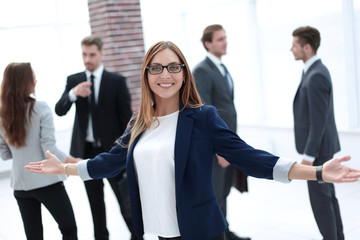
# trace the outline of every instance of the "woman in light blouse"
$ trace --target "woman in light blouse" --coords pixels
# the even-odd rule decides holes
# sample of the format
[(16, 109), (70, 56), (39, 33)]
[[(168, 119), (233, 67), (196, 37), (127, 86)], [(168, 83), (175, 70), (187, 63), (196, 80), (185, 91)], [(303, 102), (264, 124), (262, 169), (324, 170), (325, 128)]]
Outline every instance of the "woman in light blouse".
[(45, 152), (48, 150), (55, 153), (62, 162), (77, 162), (78, 160), (70, 156), (68, 156), (56, 147), (55, 132), (51, 110), (45, 102), (35, 101), (34, 94), (36, 83), (36, 77), (31, 67), (30, 63), (10, 63), (6, 68), (1, 86), (0, 111), (0, 155), (3, 160), (12, 159), (11, 180), (11, 185), (14, 190), (14, 195), (17, 201), (23, 222), (26, 236), (28, 240), (43, 240), (43, 229), (41, 213), (41, 204), (45, 206), (58, 224), (64, 240), (77, 240), (77, 228), (73, 211), (72, 206), (63, 183), (66, 178), (65, 176), (49, 176), (34, 174), (24, 169), (25, 165), (32, 161), (38, 161), (45, 158)]
[(360, 171), (346, 167), (340, 163), (349, 160), (350, 156), (332, 160), (319, 169), (299, 164), (292, 160), (283, 159), (264, 151), (255, 149), (248, 145), (226, 126), (214, 107), (203, 105), (196, 89), (192, 75), (186, 60), (180, 50), (174, 43), (161, 41), (151, 46), (145, 56), (142, 68), (142, 80), (140, 110), (131, 119), (123, 136), (117, 140), (117, 145), (108, 153), (103, 153), (92, 159), (82, 161), (77, 164), (62, 164), (53, 153), (47, 152), (48, 160), (31, 163), (25, 167), (34, 173), (78, 175), (84, 180), (94, 178), (112, 177), (126, 167), (128, 179), (133, 223), (136, 234), (141, 237), (144, 233), (156, 235), (159, 239), (188, 240), (225, 240), (226, 222), (216, 201), (212, 184), (212, 159), (214, 154), (218, 154), (248, 175), (260, 178), (272, 179), (283, 182), (290, 182), (290, 179), (302, 179), (335, 182), (347, 182), (356, 181), (360, 175)]

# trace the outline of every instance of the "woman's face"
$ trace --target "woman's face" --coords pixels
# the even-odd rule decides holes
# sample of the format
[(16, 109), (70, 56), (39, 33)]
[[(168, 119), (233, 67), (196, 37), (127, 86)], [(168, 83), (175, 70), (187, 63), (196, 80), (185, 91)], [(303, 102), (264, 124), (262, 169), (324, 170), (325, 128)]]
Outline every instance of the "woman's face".
[(156, 54), (148, 65), (154, 68), (151, 69), (161, 69), (161, 66), (167, 66), (172, 65), (170, 71), (176, 71), (177, 67), (181, 68), (178, 73), (169, 73), (169, 70), (165, 68), (162, 69), (162, 73), (158, 74), (151, 74), (149, 69), (147, 72), (147, 75), (150, 88), (154, 95), (156, 104), (160, 101), (166, 100), (170, 102), (173, 100), (178, 103), (179, 99), (179, 91), (183, 83), (184, 77), (184, 73), (182, 67), (176, 65), (181, 64), (180, 60), (176, 53), (169, 49), (164, 49)]

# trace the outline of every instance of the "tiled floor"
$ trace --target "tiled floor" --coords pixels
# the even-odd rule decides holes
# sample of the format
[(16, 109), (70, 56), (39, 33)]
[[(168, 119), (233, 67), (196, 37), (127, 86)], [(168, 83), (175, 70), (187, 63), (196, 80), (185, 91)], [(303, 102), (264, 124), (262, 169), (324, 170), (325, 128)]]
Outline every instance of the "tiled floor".
[[(294, 181), (288, 185), (271, 181), (249, 178), (249, 193), (241, 194), (234, 189), (230, 195), (228, 204), (230, 228), (241, 236), (249, 236), (254, 240), (306, 240), (321, 239), (313, 218), (308, 199), (306, 184), (302, 181)], [(0, 181), (0, 240), (25, 240), (22, 223), (16, 202), (12, 194), (12, 190), (9, 186), (10, 181), (8, 176), (1, 176)], [(341, 208), (346, 240), (360, 240), (360, 182), (349, 184), (337, 184), (336, 189)], [(75, 212), (78, 228), (79, 240), (92, 240), (92, 224), (90, 212), (82, 181), (76, 177), (70, 177), (66, 182), (66, 187), (70, 196)], [(121, 217), (115, 198), (108, 183), (106, 181), (105, 189), (108, 218), (108, 228), (110, 232), (111, 240), (127, 240), (130, 236), (125, 224)], [(45, 239), (55, 240), (61, 238), (57, 225), (45, 208), (43, 216)], [(154, 236), (147, 236), (145, 240), (156, 240)]]

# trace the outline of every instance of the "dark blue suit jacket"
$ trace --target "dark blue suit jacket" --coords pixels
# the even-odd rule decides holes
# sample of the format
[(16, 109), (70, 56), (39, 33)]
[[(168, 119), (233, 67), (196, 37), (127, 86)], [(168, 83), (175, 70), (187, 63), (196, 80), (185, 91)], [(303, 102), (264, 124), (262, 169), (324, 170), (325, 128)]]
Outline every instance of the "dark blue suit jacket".
[[(212, 182), (213, 155), (216, 153), (225, 158), (233, 165), (249, 175), (260, 178), (273, 179), (273, 168), (277, 161), (278, 157), (264, 151), (255, 149), (245, 143), (237, 134), (230, 130), (218, 114), (216, 109), (211, 106), (204, 106), (194, 109), (186, 108), (179, 112), (176, 134), (174, 154), (175, 158), (175, 174), (176, 208), (179, 227), (182, 239), (187, 240), (209, 240), (217, 236), (226, 229), (226, 223), (215, 197)], [(126, 168), (128, 178), (133, 224), (136, 234), (140, 236), (144, 234), (142, 215), (138, 184), (134, 165), (133, 152), (139, 138), (138, 137), (128, 150), (120, 145), (115, 147), (108, 153), (104, 153), (88, 161), (87, 166), (89, 174), (93, 178), (111, 177)], [(128, 143), (130, 136), (129, 129), (119, 141), (124, 144)]]

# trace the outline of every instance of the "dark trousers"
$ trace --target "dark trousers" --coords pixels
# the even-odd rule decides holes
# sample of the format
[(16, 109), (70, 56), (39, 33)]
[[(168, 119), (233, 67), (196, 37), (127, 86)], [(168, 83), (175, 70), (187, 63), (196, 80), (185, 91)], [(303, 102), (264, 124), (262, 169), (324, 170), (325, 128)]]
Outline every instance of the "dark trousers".
[[(95, 240), (109, 240), (109, 233), (106, 226), (106, 212), (104, 198), (104, 189), (103, 191), (104, 184), (102, 179), (96, 179), (90, 180), (84, 182), (89, 201), (93, 219)], [(108, 178), (108, 181), (114, 192), (119, 204), (121, 213), (129, 230), (131, 233), (131, 239), (134, 240), (143, 239), (141, 238), (137, 238), (133, 230), (131, 219), (130, 204), (126, 204), (124, 200), (130, 197), (128, 191), (121, 191), (117, 184), (121, 181), (127, 181), (124, 173), (120, 173), (119, 175), (113, 178)], [(101, 148), (95, 147), (90, 143), (86, 144), (85, 154), (84, 158), (92, 158), (101, 153), (105, 151)]]
[(77, 228), (73, 209), (71, 203), (64, 186), (63, 181), (55, 184), (41, 188), (27, 191), (14, 191), (14, 195), (17, 201), (20, 211), (27, 239), (28, 240), (43, 240), (43, 230), (41, 208), (41, 203), (45, 206), (58, 224), (64, 240), (77, 240)]
[[(308, 188), (311, 205), (316, 222), (318, 226), (320, 232), (324, 240), (344, 240), (343, 228), (338, 201), (335, 193), (334, 184), (330, 183), (319, 184), (315, 181), (308, 181)], [(316, 166), (321, 165), (332, 158), (332, 156), (328, 157), (316, 158), (313, 165)]]
[[(210, 240), (226, 240), (225, 235), (225, 233), (221, 233), (220, 235)], [(159, 239), (160, 240), (180, 240), (183, 238), (179, 237), (169, 238), (158, 237)]]

